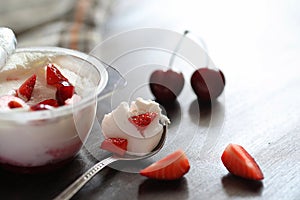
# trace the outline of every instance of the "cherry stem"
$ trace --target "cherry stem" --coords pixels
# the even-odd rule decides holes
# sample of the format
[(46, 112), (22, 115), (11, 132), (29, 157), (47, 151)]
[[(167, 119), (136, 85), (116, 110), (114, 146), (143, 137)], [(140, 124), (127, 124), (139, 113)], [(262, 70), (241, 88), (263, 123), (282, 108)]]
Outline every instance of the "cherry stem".
[(174, 63), (174, 60), (178, 51), (180, 48), (182, 44), (183, 40), (189, 32), (188, 30), (185, 30), (177, 45), (172, 53), (169, 63), (169, 68), (173, 68), (172, 67)]

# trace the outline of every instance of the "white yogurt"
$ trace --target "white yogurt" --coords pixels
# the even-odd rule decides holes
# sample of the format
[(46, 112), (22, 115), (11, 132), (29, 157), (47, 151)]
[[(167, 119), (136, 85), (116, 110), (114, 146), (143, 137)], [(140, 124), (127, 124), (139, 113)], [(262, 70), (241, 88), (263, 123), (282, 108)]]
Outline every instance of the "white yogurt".
[[(13, 94), (14, 91), (28, 78), (33, 74), (37, 75), (36, 83), (33, 91), (31, 100), (27, 104), (35, 104), (40, 102), (46, 99), (55, 99), (56, 88), (52, 86), (47, 85), (46, 81), (45, 72), (46, 68), (45, 66), (49, 63), (53, 63), (69, 81), (72, 84), (76, 86), (76, 91), (78, 94), (83, 93), (84, 89), (91, 87), (91, 83), (88, 79), (84, 77), (80, 77), (74, 72), (68, 69), (60, 67), (62, 62), (67, 61), (66, 58), (53, 54), (47, 55), (40, 53), (20, 53), (18, 54), (14, 54), (10, 57), (5, 65), (0, 72), (0, 96)], [(68, 60), (69, 64), (75, 64), (69, 61)]]
[[(72, 108), (73, 105), (68, 105), (57, 108), (57, 111), (29, 111), (25, 109), (21, 119), (9, 121), (10, 117), (10, 113), (16, 114), (15, 109), (7, 110), (3, 113), (8, 120), (0, 120), (0, 163), (23, 167), (29, 167), (42, 166), (50, 163), (54, 163), (72, 157), (78, 152), (91, 129), (94, 119), (96, 111), (96, 100), (89, 102), (80, 109), (76, 109), (58, 117), (49, 118), (45, 120), (26, 120), (26, 113), (31, 114), (40, 112), (42, 117), (44, 112), (46, 116), (55, 116), (54, 113), (66, 112), (64, 108), (68, 106)], [(80, 76), (81, 68), (81, 63), (72, 56), (54, 54), (52, 53), (18, 53), (12, 55), (6, 64), (0, 71), (0, 96), (10, 95), (16, 89), (29, 77), (33, 74), (37, 75), (36, 85), (33, 92), (32, 97), (28, 104), (35, 104), (43, 100), (55, 97), (56, 88), (47, 85), (45, 77), (45, 66), (49, 63), (54, 63), (62, 73), (75, 87), (75, 91), (81, 97), (71, 100), (76, 102), (90, 93), (96, 88), (97, 84), (92, 82), (89, 77)], [(84, 73), (88, 73), (88, 67)], [(73, 69), (79, 71), (72, 71)]]

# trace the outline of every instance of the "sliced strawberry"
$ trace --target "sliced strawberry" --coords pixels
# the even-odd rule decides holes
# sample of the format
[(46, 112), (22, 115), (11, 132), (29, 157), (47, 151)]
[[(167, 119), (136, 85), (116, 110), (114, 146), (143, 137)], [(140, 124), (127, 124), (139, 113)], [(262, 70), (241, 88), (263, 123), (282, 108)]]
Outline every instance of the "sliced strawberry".
[(62, 74), (54, 64), (51, 63), (46, 66), (46, 76), (47, 84), (57, 87), (63, 86), (67, 86), (71, 85), (66, 77), (65, 78)]
[(182, 177), (189, 171), (190, 167), (190, 165), (188, 159), (185, 154), (182, 150), (178, 150), (170, 154), (164, 158), (154, 163), (142, 170), (140, 172), (141, 175), (154, 179), (165, 180), (173, 180), (178, 179)]
[(32, 94), (36, 81), (36, 75), (34, 74), (26, 80), (19, 88), (17, 91), (16, 96), (22, 99), (26, 102), (30, 100)]
[(73, 95), (75, 90), (74, 86), (61, 86), (63, 87), (58, 87), (56, 93), (56, 99), (59, 105), (64, 105), (66, 100), (71, 98)]
[(43, 110), (47, 110), (51, 109), (55, 107), (58, 107), (59, 105), (57, 101), (58, 100), (52, 99), (47, 99), (43, 101), (38, 103), (38, 104), (31, 106), (31, 110), (34, 111)]
[(15, 96), (9, 95), (4, 95), (6, 96), (1, 96), (0, 99), (0, 109), (1, 111), (8, 110), (16, 108), (22, 108), (20, 107), (27, 109), (29, 106), (20, 98)]
[(59, 105), (65, 105), (65, 101), (68, 99), (72, 98), (73, 94), (75, 93), (75, 89), (73, 85), (71, 84), (67, 78), (63, 76), (63, 75), (59, 70), (54, 64), (51, 63), (46, 66), (46, 76), (47, 84), (54, 86), (57, 88), (56, 95), (56, 99)]
[(157, 113), (153, 112), (148, 112), (135, 116), (133, 116), (128, 119), (140, 132), (143, 136), (143, 132), (145, 129), (153, 120), (157, 115)]
[(235, 144), (229, 144), (224, 151), (221, 157), (221, 159), (224, 165), (228, 170), (231, 173), (237, 176), (239, 176), (247, 179), (258, 180), (262, 180), (264, 177), (261, 170), (258, 165), (253, 158), (242, 146)]
[(135, 116), (130, 117), (129, 120), (132, 123), (136, 126), (139, 127), (144, 127), (149, 125), (157, 115), (157, 113), (151, 112), (146, 112), (146, 113)]
[(119, 138), (106, 138), (101, 144), (100, 148), (108, 151), (114, 153), (121, 155), (124, 155), (126, 153), (127, 149), (128, 142), (127, 139)]
[(14, 100), (12, 102), (11, 100), (8, 104), (8, 107), (12, 109), (16, 108), (20, 108), (24, 106), (20, 103)]

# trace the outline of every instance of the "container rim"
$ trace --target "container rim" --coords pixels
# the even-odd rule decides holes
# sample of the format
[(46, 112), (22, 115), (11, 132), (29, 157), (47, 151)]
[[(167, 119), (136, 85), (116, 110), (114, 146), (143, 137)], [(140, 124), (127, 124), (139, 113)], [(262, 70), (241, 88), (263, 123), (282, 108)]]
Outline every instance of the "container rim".
[(52, 110), (47, 110), (31, 112), (0, 112), (0, 120), (15, 122), (27, 122), (33, 120), (40, 120), (51, 119), (63, 116), (77, 111), (89, 105), (94, 102), (97, 102), (97, 96), (103, 91), (106, 86), (108, 82), (108, 73), (106, 68), (100, 60), (95, 57), (79, 51), (58, 47), (40, 46), (35, 47), (31, 47), (19, 48), (14, 53), (30, 52), (43, 53), (52, 53), (55, 55), (61, 55), (72, 56), (80, 59), (88, 63), (96, 69), (99, 74), (100, 78), (95, 88), (95, 92), (89, 94), (73, 105), (59, 107)]

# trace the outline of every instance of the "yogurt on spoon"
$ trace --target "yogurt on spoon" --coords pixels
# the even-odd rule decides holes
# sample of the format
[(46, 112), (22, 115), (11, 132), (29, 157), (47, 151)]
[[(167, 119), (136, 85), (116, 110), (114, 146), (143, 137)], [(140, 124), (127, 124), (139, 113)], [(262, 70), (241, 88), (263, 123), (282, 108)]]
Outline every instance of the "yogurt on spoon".
[[(170, 121), (167, 116), (163, 115), (159, 106), (159, 104), (154, 101), (150, 100), (145, 100), (141, 98), (137, 98), (136, 100), (131, 102), (130, 107), (127, 102), (121, 102), (119, 106), (110, 113), (106, 114), (102, 122), (102, 130), (103, 134), (106, 139), (101, 146), (104, 149), (112, 151), (111, 147), (109, 143), (116, 143), (122, 141), (126, 142), (127, 145), (122, 145), (123, 149), (127, 154), (138, 155), (142, 155), (146, 154), (150, 152), (155, 148), (159, 141), (162, 135), (163, 131), (163, 125), (166, 125), (170, 123)], [(122, 154), (126, 153), (120, 149), (116, 153)]]

